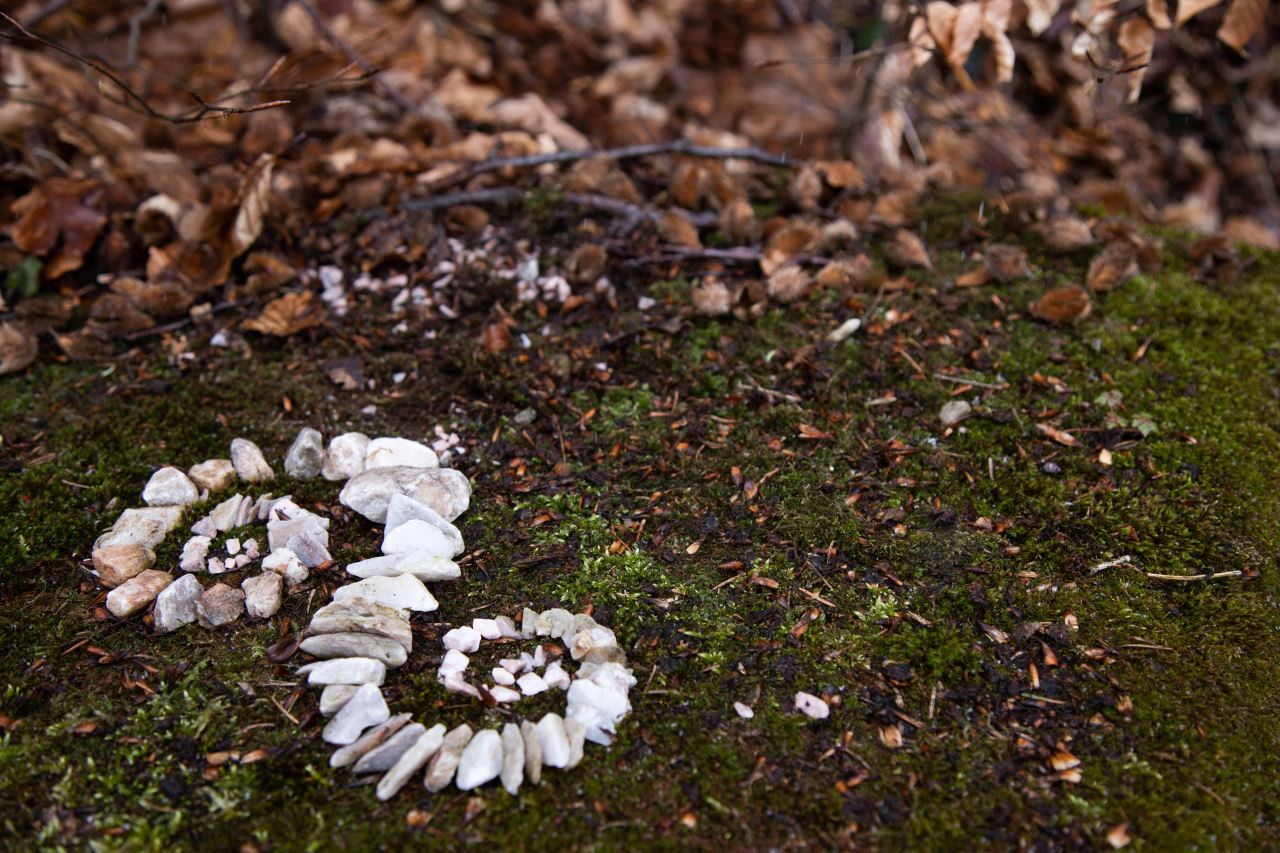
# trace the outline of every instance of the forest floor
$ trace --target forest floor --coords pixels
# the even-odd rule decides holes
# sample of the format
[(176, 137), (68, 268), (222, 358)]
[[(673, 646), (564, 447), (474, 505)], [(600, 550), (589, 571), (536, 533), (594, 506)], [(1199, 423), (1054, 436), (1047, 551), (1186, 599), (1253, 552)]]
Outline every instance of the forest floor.
[[(512, 314), (513, 345), (492, 353), (477, 344), (483, 313), (465, 311), (447, 335), (396, 334), (393, 308), (368, 303), (335, 327), (245, 346), (138, 349), (108, 365), (43, 363), (0, 384), (3, 431), (0, 536), (0, 814), (4, 846), (289, 850), (493, 842), (511, 849), (812, 846), (1257, 848), (1280, 844), (1280, 603), (1275, 564), (1280, 528), (1280, 299), (1277, 255), (1250, 251), (1241, 278), (1229, 287), (1197, 279), (1179, 234), (1166, 233), (1164, 269), (1097, 296), (1091, 316), (1068, 328), (1032, 321), (1023, 309), (1049, 282), (1081, 279), (1086, 257), (1052, 257), (1031, 237), (1032, 279), (956, 288), (978, 202), (966, 199), (927, 206), (920, 216), (936, 269), (911, 272), (904, 290), (854, 297), (829, 291), (749, 321), (700, 318), (687, 309), (689, 284), (644, 277), (619, 283), (619, 309), (590, 304), (540, 318), (530, 306)], [(372, 551), (377, 529), (338, 507), (334, 483), (277, 481), (272, 490), (334, 511), (335, 570), (318, 573), (271, 619), (157, 637), (140, 621), (107, 618), (86, 558), (95, 535), (137, 498), (153, 467), (224, 456), (231, 437), (252, 437), (277, 461), (300, 426), (421, 438), (440, 425), (464, 437), (457, 465), (476, 483), (470, 510), (458, 520), (468, 545), (463, 581), (436, 589), (440, 610), (414, 618), (419, 646), (476, 613), (586, 606), (616, 631), (640, 680), (616, 744), (513, 798), (498, 789), (430, 795), (415, 783), (386, 805), (327, 761), (314, 692), (296, 693), (292, 666), (268, 663), (264, 649), (308, 621), (352, 554)], [(420, 650), (387, 684), (392, 710), (451, 725), (477, 713), (436, 684), (432, 654)], [(357, 358), (367, 384), (347, 391), (329, 378), (330, 360)], [(568, 206), (527, 227), (552, 255)], [(792, 706), (798, 689), (827, 698), (831, 717), (812, 721)], [(973, 414), (950, 430), (938, 422), (942, 405), (969, 400)], [(834, 345), (825, 334), (853, 315), (867, 322), (851, 339)], [(476, 301), (507, 283), (476, 278), (465, 285)], [(180, 543), (172, 536), (159, 563), (173, 562)]]

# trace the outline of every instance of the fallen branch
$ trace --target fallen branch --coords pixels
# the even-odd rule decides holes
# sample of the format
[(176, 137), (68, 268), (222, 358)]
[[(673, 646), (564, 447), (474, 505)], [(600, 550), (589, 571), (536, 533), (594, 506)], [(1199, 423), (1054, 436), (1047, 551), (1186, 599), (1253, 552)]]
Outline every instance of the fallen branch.
[(464, 183), (477, 175), (508, 168), (531, 168), (542, 165), (575, 162), (586, 159), (605, 158), (618, 160), (669, 154), (679, 154), (712, 159), (744, 159), (784, 168), (794, 165), (795, 161), (787, 155), (774, 154), (755, 147), (732, 148), (699, 145), (683, 138), (671, 142), (643, 144), (606, 149), (572, 150), (479, 161), (451, 175), (445, 176), (427, 187), (433, 191)]

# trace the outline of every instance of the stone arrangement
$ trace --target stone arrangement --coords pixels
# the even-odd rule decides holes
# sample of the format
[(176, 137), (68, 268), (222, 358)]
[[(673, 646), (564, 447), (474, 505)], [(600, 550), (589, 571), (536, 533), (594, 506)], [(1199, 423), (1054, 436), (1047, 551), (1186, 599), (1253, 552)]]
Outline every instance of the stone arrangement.
[[(511, 706), (529, 696), (554, 691), (566, 695), (566, 711), (476, 732), (466, 724), (450, 729), (413, 722), (408, 714), (391, 715), (381, 690), (388, 672), (406, 663), (413, 646), (410, 613), (435, 611), (439, 604), (425, 583), (457, 580), (462, 574), (454, 558), (466, 550), (461, 533), (452, 522), (469, 507), (472, 486), (461, 472), (441, 466), (436, 449), (412, 440), (350, 433), (334, 437), (326, 450), (320, 432), (304, 427), (285, 456), (284, 469), (295, 479), (345, 480), (339, 502), (384, 528), (380, 555), (348, 564), (345, 571), (356, 580), (334, 591), (331, 602), (316, 611), (298, 648), (318, 660), (297, 669), (310, 686), (320, 688), (319, 709), (329, 720), (321, 737), (338, 748), (329, 763), (362, 774), (381, 773), (376, 796), (388, 800), (425, 767), (425, 787), (434, 793), (452, 784), (467, 791), (497, 779), (513, 795), (524, 781), (539, 783), (543, 768), (571, 769), (581, 761), (586, 742), (609, 746), (619, 723), (630, 711), (629, 690), (636, 682), (613, 632), (587, 615), (554, 608), (540, 613), (524, 608), (518, 625), (511, 617), (479, 618), (445, 632), (438, 680), (445, 689), (491, 705)], [(274, 480), (274, 473), (258, 446), (240, 437), (231, 442), (230, 459), (207, 460), (186, 471), (162, 467), (142, 490), (145, 507), (125, 510), (112, 528), (95, 541), (92, 558), (113, 615), (127, 619), (153, 604), (152, 621), (157, 633), (167, 633), (194, 622), (216, 629), (242, 617), (268, 618), (280, 608), (283, 594), (329, 563), (329, 519), (297, 505), (290, 497), (232, 495), (195, 523), (179, 557), (180, 576), (154, 569), (155, 549), (178, 524), (186, 506), (240, 482), (258, 484)], [(502, 658), (486, 679), (467, 679), (470, 657), (484, 641), (513, 646), (526, 640), (539, 640), (533, 649)], [(242, 580), (239, 589), (220, 581), (206, 588), (197, 576), (248, 570), (260, 558), (260, 571)], [(265, 524), (266, 553), (256, 538), (225, 538), (216, 554), (209, 553), (219, 536), (257, 522)], [(565, 669), (564, 652), (578, 667), (572, 675)], [(542, 645), (541, 637), (564, 645)]]

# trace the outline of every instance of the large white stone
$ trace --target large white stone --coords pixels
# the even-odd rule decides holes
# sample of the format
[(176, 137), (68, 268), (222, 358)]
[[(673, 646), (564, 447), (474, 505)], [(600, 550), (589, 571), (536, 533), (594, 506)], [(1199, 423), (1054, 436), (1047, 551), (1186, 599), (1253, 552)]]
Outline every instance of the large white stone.
[(430, 507), (406, 495), (396, 494), (389, 499), (386, 520), (386, 530), (389, 531), (412, 519), (418, 519), (426, 522), (440, 530), (453, 547), (453, 555), (461, 553), (465, 548), (464, 540), (459, 529)]
[(795, 694), (794, 701), (795, 707), (807, 716), (813, 719), (824, 719), (829, 716), (829, 706), (825, 701), (818, 697), (803, 691), (799, 691)]
[(325, 686), (322, 691), (319, 702), (319, 712), (326, 717), (332, 717), (342, 709), (360, 687), (356, 685), (335, 684)]
[(385, 532), (382, 544), (382, 550), (385, 555), (413, 552), (421, 552), (445, 558), (452, 557), (455, 553), (453, 547), (439, 529), (420, 519), (413, 519)]
[(332, 753), (329, 764), (333, 769), (351, 765), (365, 754), (384, 742), (404, 726), (411, 721), (411, 715), (407, 713), (401, 713), (390, 718), (384, 723), (368, 731), (352, 744), (341, 747)]
[(465, 653), (477, 651), (480, 645), (481, 637), (479, 633), (469, 626), (462, 626), (452, 629), (445, 633), (442, 639), (442, 645), (447, 650), (454, 650)]
[(149, 604), (174, 580), (169, 573), (147, 569), (110, 591), (106, 598), (106, 607), (111, 614), (122, 619), (127, 618), (142, 610)]
[(381, 801), (386, 801), (396, 794), (411, 777), (426, 764), (439, 750), (443, 744), (446, 732), (444, 724), (437, 724), (429, 729), (403, 754), (378, 783), (375, 796)]
[(179, 568), (187, 572), (199, 572), (205, 570), (205, 562), (211, 542), (211, 537), (200, 535), (193, 535), (184, 545), (179, 560)]
[(292, 548), (288, 543), (294, 538), (306, 533), (314, 535), (324, 547), (328, 546), (328, 531), (316, 515), (309, 513), (303, 513), (296, 516), (284, 519), (273, 517), (267, 522), (269, 549), (273, 551), (282, 548)]
[(538, 636), (550, 636), (554, 638), (561, 638), (569, 629), (574, 617), (572, 613), (563, 608), (552, 608), (538, 614), (535, 623), (536, 631)]
[(293, 551), (286, 548), (274, 549), (267, 557), (263, 558), (262, 567), (264, 571), (269, 571), (281, 575), (290, 586), (298, 584), (306, 580), (309, 575), (309, 571)]
[(95, 542), (92, 550), (98, 550), (109, 546), (137, 544), (154, 551), (164, 539), (167, 533), (177, 526), (182, 514), (182, 507), (174, 506), (132, 508), (124, 510), (111, 529), (99, 536)]
[(350, 479), (341, 491), (339, 498), (343, 504), (373, 522), (384, 524), (391, 495), (397, 494), (406, 495), (431, 508), (450, 522), (468, 508), (472, 485), (462, 473), (453, 469), (431, 468), (387, 467), (364, 472)]
[(377, 684), (367, 683), (360, 687), (325, 728), (321, 736), (327, 743), (343, 745), (355, 742), (366, 729), (386, 721), (390, 716), (389, 710), (381, 691)]
[(387, 739), (386, 742), (374, 748), (360, 758), (353, 767), (353, 773), (358, 775), (388, 771), (399, 759), (426, 731), (426, 727), (419, 723), (411, 723)]
[(526, 696), (532, 696), (544, 692), (548, 689), (547, 683), (541, 676), (534, 672), (528, 672), (521, 676), (517, 680), (517, 684), (521, 692)]
[(342, 658), (315, 662), (299, 667), (296, 673), (307, 676), (309, 685), (322, 686), (332, 684), (370, 684), (381, 685), (385, 680), (386, 667), (381, 661), (365, 658)]
[(243, 580), (241, 587), (245, 594), (245, 607), (249, 616), (257, 618), (268, 618), (276, 613), (281, 605), (283, 580), (280, 575), (269, 571)]
[(370, 442), (366, 449), (365, 470), (390, 467), (435, 468), (439, 466), (439, 461), (435, 452), (429, 447), (418, 442), (398, 437), (380, 437)]
[(570, 686), (567, 697), (568, 705), (572, 707), (579, 704), (594, 707), (615, 722), (625, 716), (630, 710), (630, 704), (626, 693), (598, 685), (591, 681), (579, 678), (574, 680)]
[(153, 626), (158, 633), (168, 633), (197, 620), (196, 602), (203, 593), (203, 588), (199, 581), (191, 574), (184, 574), (164, 588), (158, 595), (153, 613)]
[(405, 663), (408, 656), (404, 646), (395, 640), (373, 634), (361, 633), (333, 633), (315, 635), (305, 638), (299, 646), (302, 651), (320, 658), (335, 658), (364, 657), (382, 661), (389, 668), (399, 667)]
[(524, 743), (525, 764), (524, 769), (524, 775), (531, 784), (539, 784), (543, 765), (541, 748), (537, 726), (531, 721), (525, 720), (520, 723), (520, 730)]
[(584, 753), (585, 725), (572, 717), (566, 717), (564, 723), (569, 745), (570, 754), (566, 769), (570, 769), (577, 766), (583, 758)]
[(456, 771), (456, 785), (462, 791), (472, 790), (498, 777), (502, 769), (503, 759), (502, 740), (498, 731), (487, 729), (479, 732), (470, 740), (463, 752)]
[(318, 431), (309, 427), (303, 427), (286, 453), (284, 464), (285, 471), (289, 476), (302, 480), (311, 480), (320, 475), (324, 459), (324, 451), (322, 437)]
[(438, 792), (448, 786), (452, 780), (462, 755), (473, 734), (472, 730), (467, 724), (463, 724), (445, 734), (442, 744), (428, 767), (424, 784), (427, 789), (433, 793)]
[(438, 678), (443, 679), (450, 676), (461, 676), (469, 666), (470, 659), (461, 651), (457, 649), (449, 649), (444, 655), (438, 670)]
[(219, 503), (209, 514), (209, 518), (217, 532), (226, 532), (236, 526), (242, 504), (246, 498), (242, 495), (236, 494)]
[(188, 476), (199, 489), (206, 490), (212, 493), (231, 487), (235, 482), (235, 471), (230, 459), (210, 459), (192, 466), (187, 472)]
[(424, 581), (441, 581), (458, 579), (462, 574), (458, 564), (447, 558), (424, 552), (408, 552), (401, 554), (390, 554), (360, 561), (347, 565), (347, 572), (353, 576), (363, 578), (382, 576), (393, 577), (402, 574), (412, 574)]
[(308, 631), (311, 635), (348, 633), (358, 633), (374, 635), (394, 640), (408, 652), (412, 652), (412, 630), (404, 611), (358, 598), (340, 603), (331, 603), (321, 608), (313, 615)]
[(565, 768), (568, 764), (570, 757), (570, 746), (563, 719), (560, 715), (553, 713), (547, 713), (537, 724), (537, 735), (542, 754), (542, 762), (544, 766), (556, 768)]
[(585, 739), (604, 746), (610, 745), (616, 732), (616, 724), (612, 717), (604, 713), (594, 706), (583, 704), (569, 704), (565, 716), (575, 720), (583, 726)]
[(237, 476), (243, 481), (251, 483), (258, 483), (273, 480), (275, 475), (259, 447), (251, 441), (243, 438), (234, 438), (230, 445), (230, 457)]
[(500, 776), (502, 785), (507, 792), (512, 795), (516, 794), (523, 780), (525, 760), (524, 740), (518, 725), (514, 723), (506, 723), (503, 728), (501, 734), (501, 739), (503, 755)]
[(403, 608), (420, 612), (429, 612), (437, 609), (438, 603), (420, 580), (413, 575), (403, 574), (395, 577), (372, 577), (338, 588), (333, 595), (333, 601), (341, 603), (356, 598), (360, 598), (376, 603), (395, 608)]
[(356, 432), (351, 432), (334, 437), (330, 442), (322, 467), (322, 476), (329, 481), (346, 480), (363, 472), (366, 453), (370, 440), (366, 435)]
[(143, 500), (150, 506), (184, 506), (199, 500), (199, 490), (193, 481), (179, 469), (171, 467), (163, 467), (152, 474), (142, 493)]

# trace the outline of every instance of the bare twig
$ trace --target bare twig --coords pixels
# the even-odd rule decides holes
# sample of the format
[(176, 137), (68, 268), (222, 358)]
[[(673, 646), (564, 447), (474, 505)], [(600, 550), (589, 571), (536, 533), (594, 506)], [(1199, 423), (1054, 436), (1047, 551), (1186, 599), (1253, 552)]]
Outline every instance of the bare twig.
[(506, 158), (496, 158), (478, 162), (440, 179), (428, 187), (433, 191), (464, 183), (479, 174), (509, 168), (531, 168), (542, 165), (566, 163), (595, 158), (624, 159), (670, 154), (681, 154), (712, 159), (744, 159), (779, 167), (791, 167), (796, 161), (786, 155), (774, 154), (755, 147), (731, 148), (699, 145), (683, 138), (669, 142), (642, 144), (606, 149), (571, 150)]
[(0, 12), (0, 17), (16, 31), (16, 35), (12, 33), (0, 33), (0, 39), (27, 46), (35, 45), (47, 48), (70, 58), (87, 70), (97, 73), (118, 87), (123, 94), (123, 99), (106, 95), (109, 99), (142, 113), (151, 118), (177, 124), (191, 123), (218, 117), (225, 118), (231, 115), (257, 112), (278, 107), (291, 103), (286, 100), (271, 101), (246, 107), (235, 107), (207, 103), (192, 91), (189, 95), (201, 105), (199, 110), (184, 114), (168, 114), (157, 110), (146, 100), (109, 69), (99, 63), (82, 56), (59, 43), (31, 31), (4, 12)]
[(932, 374), (935, 379), (942, 381), (958, 384), (969, 385), (996, 390), (1003, 390), (1009, 388), (1009, 383), (992, 383), (963, 377), (951, 376), (935, 372)]
[(1244, 576), (1240, 569), (1199, 575), (1177, 575), (1146, 572), (1146, 576), (1150, 579), (1157, 580), (1183, 582), (1208, 581), (1226, 578)]

